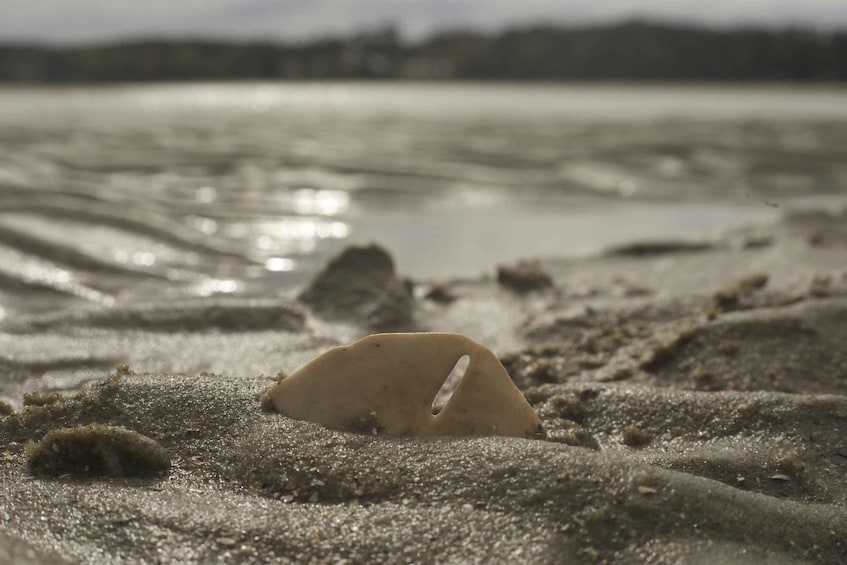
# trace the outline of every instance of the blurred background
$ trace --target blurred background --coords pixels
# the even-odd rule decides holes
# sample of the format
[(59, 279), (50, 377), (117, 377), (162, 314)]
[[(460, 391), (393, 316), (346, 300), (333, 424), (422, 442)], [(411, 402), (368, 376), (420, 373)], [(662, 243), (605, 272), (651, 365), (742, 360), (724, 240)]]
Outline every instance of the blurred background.
[(692, 1), (330, 0), (152, 0), (115, 3), (5, 0), (0, 10), (0, 317), (48, 311), (79, 303), (109, 304), (222, 295), (272, 296), (303, 283), (335, 252), (352, 242), (379, 242), (394, 254), (400, 273), (418, 279), (476, 276), (522, 258), (582, 254), (631, 240), (697, 240), (748, 222), (766, 221), (792, 205), (844, 205), (847, 184), (847, 4), (826, 0), (789, 3), (776, 0), (701, 3)]

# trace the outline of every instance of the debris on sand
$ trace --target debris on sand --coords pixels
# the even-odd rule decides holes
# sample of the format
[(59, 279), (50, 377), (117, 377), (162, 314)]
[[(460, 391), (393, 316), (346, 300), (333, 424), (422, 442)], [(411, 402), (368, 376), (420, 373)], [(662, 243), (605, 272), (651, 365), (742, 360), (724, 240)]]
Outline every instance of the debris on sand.
[(631, 425), (624, 429), (622, 436), (622, 442), (629, 447), (642, 447), (647, 445), (650, 443), (651, 439), (650, 435), (645, 431), (639, 427), (634, 425)]
[(668, 241), (639, 241), (625, 244), (611, 248), (605, 253), (610, 256), (629, 257), (651, 257), (669, 254), (705, 251), (715, 249), (715, 245), (707, 242), (694, 241), (694, 242), (670, 240)]
[(769, 275), (762, 273), (758, 273), (739, 279), (726, 287), (716, 292), (713, 297), (715, 302), (716, 307), (722, 311), (732, 311), (749, 307), (748, 303), (752, 295), (757, 291), (765, 287), (769, 280)]
[(138, 477), (153, 476), (168, 470), (170, 466), (170, 459), (165, 449), (156, 441), (143, 435), (125, 428), (94, 424), (85, 426), (52, 430), (39, 442), (29, 446), (27, 450), (28, 465), (32, 473), (37, 475), (58, 476), (68, 474), (107, 477)]
[(497, 280), (500, 285), (520, 294), (547, 289), (553, 286), (552, 277), (541, 269), (537, 263), (531, 262), (521, 262), (514, 266), (499, 266), (497, 272)]
[(436, 284), (425, 294), (424, 299), (441, 304), (450, 304), (458, 298), (446, 285)]
[(832, 291), (832, 277), (828, 275), (815, 275), (810, 282), (808, 291), (809, 295), (819, 298), (828, 296)]
[[(293, 418), (314, 422), (330, 428), (363, 433), (384, 433), (393, 435), (498, 436), (535, 437), (540, 434), (540, 421), (495, 355), (486, 348), (464, 336), (444, 333), (373, 334), (351, 345), (330, 350), (270, 389), (267, 395), (278, 411)], [(467, 369), (446, 405), (437, 415), (433, 414), (433, 401), (453, 368), (464, 355), (470, 359)]]
[(298, 298), (320, 316), (364, 323), (368, 327), (380, 329), (391, 329), (405, 326), (411, 322), (414, 302), (410, 289), (395, 273), (394, 262), (386, 250), (377, 245), (347, 247), (330, 261), (324, 269), (314, 277)]

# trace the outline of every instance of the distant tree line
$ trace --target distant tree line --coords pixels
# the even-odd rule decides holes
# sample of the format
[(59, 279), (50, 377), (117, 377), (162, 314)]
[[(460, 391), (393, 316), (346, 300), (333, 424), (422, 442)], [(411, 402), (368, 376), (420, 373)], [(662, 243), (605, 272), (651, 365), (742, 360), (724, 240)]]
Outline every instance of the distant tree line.
[(540, 26), (516, 29), (493, 35), (471, 32), (444, 33), (415, 44), (405, 44), (391, 28), (345, 38), (296, 43), (152, 40), (90, 46), (54, 48), (40, 46), (0, 45), (0, 81), (45, 83), (273, 79), (377, 78), (519, 80), (676, 80), (745, 81), (847, 81), (847, 31), (824, 33), (798, 29), (768, 30), (751, 28), (726, 30), (637, 22), (575, 28)]

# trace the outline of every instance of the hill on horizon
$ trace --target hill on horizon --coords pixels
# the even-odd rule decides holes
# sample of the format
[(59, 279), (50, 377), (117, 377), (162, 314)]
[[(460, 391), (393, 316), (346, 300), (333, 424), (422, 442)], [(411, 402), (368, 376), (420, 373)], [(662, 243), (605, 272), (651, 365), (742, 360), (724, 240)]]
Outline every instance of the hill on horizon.
[(497, 34), (468, 31), (444, 32), (415, 43), (405, 43), (392, 28), (345, 37), (316, 39), (308, 42), (234, 41), (207, 39), (146, 39), (70, 47), (0, 44), (0, 82), (49, 83), (279, 79), (576, 80), (754, 81), (793, 82), (838, 82), (847, 80), (847, 31), (823, 32), (799, 29), (774, 30), (761, 28), (718, 29), (686, 25), (630, 21), (613, 24), (573, 27), (542, 25), (515, 28)]

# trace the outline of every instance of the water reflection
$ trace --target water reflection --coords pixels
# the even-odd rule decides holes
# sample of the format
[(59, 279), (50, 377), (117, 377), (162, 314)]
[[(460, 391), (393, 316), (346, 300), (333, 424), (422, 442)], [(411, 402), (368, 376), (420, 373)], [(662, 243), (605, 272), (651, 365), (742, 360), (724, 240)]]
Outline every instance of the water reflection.
[(198, 202), (203, 203), (210, 203), (214, 202), (217, 198), (217, 191), (214, 187), (208, 186), (204, 186), (199, 188), (195, 192), (195, 197)]
[(191, 221), (195, 229), (207, 235), (213, 235), (217, 232), (218, 226), (217, 221), (211, 218), (201, 217), (192, 217)]
[(133, 252), (132, 260), (134, 264), (142, 266), (151, 266), (155, 264), (157, 259), (155, 254), (151, 252)]
[(327, 239), (343, 239), (349, 235), (349, 228), (346, 223), (339, 221), (329, 221), (311, 218), (288, 218), (273, 222), (263, 222), (258, 225), (260, 231), (275, 238), (278, 242), (296, 242), (304, 240)]
[(266, 235), (262, 235), (257, 238), (256, 243), (257, 247), (261, 250), (266, 251), (272, 249), (274, 243), (274, 239), (270, 236)]
[(589, 187), (599, 193), (615, 193), (624, 197), (630, 197), (638, 193), (641, 187), (637, 179), (625, 169), (608, 164), (586, 160), (575, 164), (569, 163), (563, 166), (561, 172), (562, 177), (579, 185)]
[(293, 271), (296, 267), (296, 263), (293, 259), (281, 257), (271, 257), (265, 261), (265, 266), (268, 271), (275, 272), (288, 272)]
[[(317, 218), (287, 218), (272, 222), (263, 222), (256, 226), (261, 235), (256, 239), (256, 247), (265, 252), (277, 254), (282, 253), (287, 254), (292, 252), (306, 254), (312, 253), (316, 248), (320, 240), (331, 239), (346, 239), (349, 235), (350, 229), (347, 223), (339, 221), (329, 221)], [(266, 261), (266, 269), (277, 272), (294, 270), (295, 266), (290, 259), (273, 256)]]
[(303, 215), (312, 215), (333, 216), (346, 212), (349, 206), (349, 196), (347, 192), (336, 190), (317, 190), (309, 188), (302, 188), (293, 192), (293, 205), (296, 212)]
[(33, 284), (50, 288), (94, 302), (100, 303), (106, 306), (114, 305), (114, 297), (106, 294), (84, 284), (70, 271), (47, 262), (19, 256), (19, 260), (13, 263), (22, 280), (29, 284)]
[(312, 254), (318, 247), (321, 241), (347, 239), (351, 232), (348, 222), (327, 217), (343, 213), (349, 206), (349, 196), (343, 191), (301, 189), (288, 195), (293, 198), (289, 202), (302, 215), (281, 215), (276, 219), (257, 219), (253, 221), (230, 221), (194, 216), (188, 218), (189, 225), (206, 235), (216, 234), (234, 242), (243, 249), (244, 256), (261, 264), (263, 272), (284, 273), (291, 272), (301, 268), (302, 264), (296, 257)]
[(228, 279), (205, 278), (194, 285), (193, 294), (203, 297), (207, 297), (216, 294), (230, 294), (238, 292), (242, 287), (242, 283), (235, 280)]
[(153, 266), (158, 261), (156, 256), (153, 252), (139, 251), (130, 253), (129, 251), (122, 249), (114, 250), (113, 257), (115, 262), (121, 264), (132, 264), (140, 266), (149, 267)]
[(322, 240), (336, 240), (349, 238), (351, 230), (348, 223), (335, 218), (349, 210), (351, 196), (345, 191), (301, 188), (285, 193), (281, 207), (278, 199), (275, 207), (279, 216), (275, 219), (257, 219), (253, 221), (227, 221), (221, 218), (215, 219), (204, 216), (190, 216), (187, 221), (193, 228), (207, 235), (217, 234), (249, 248), (245, 255), (258, 260), (266, 273), (287, 273), (297, 270), (303, 264), (295, 257), (312, 254)]

